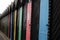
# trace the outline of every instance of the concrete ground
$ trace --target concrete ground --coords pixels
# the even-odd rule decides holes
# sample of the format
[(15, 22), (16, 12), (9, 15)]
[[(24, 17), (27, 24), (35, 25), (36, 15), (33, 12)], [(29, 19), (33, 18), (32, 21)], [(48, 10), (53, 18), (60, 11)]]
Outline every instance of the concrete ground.
[(7, 36), (3, 33), (0, 31), (0, 40), (9, 40)]

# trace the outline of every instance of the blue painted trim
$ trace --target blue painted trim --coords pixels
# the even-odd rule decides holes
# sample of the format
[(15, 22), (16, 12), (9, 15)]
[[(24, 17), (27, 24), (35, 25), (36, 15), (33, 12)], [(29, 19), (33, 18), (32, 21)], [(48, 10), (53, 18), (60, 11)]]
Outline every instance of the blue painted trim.
[(11, 22), (10, 26), (11, 24), (10, 29), (10, 40), (12, 40), (12, 24), (13, 26), (12, 21), (12, 12), (11, 14), (11, 19), (10, 17), (11, 21)]
[(39, 28), (39, 40), (48, 40), (48, 25), (47, 27), (48, 21), (48, 12), (49, 8), (48, 10), (49, 4), (49, 0), (40, 0), (40, 15)]

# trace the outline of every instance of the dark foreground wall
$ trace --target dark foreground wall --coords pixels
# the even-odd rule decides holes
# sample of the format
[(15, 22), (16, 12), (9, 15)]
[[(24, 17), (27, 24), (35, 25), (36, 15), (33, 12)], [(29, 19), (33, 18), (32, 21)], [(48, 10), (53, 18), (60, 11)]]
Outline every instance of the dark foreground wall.
[(50, 40), (60, 40), (60, 0), (52, 0), (51, 5), (51, 11), (50, 9), (51, 13), (50, 12), (51, 16), (49, 17), (51, 17), (50, 22), (50, 29), (51, 27), (50, 32)]

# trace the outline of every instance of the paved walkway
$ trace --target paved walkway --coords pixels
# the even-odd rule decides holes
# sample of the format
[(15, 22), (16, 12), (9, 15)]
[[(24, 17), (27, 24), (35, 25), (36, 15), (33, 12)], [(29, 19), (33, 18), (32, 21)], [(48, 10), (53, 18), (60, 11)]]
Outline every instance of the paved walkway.
[(5, 34), (0, 31), (0, 40), (9, 40)]

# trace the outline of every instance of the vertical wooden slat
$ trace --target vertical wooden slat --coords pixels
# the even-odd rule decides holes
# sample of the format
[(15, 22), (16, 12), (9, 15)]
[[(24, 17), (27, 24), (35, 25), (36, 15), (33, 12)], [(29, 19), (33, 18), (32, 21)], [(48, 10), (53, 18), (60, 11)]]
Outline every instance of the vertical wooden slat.
[(22, 7), (20, 8), (18, 14), (19, 12), (19, 25), (18, 36), (18, 40), (21, 40), (21, 36), (22, 24)]
[(30, 0), (29, 3), (27, 5), (27, 15), (26, 26), (26, 40), (30, 40), (30, 36), (31, 28), (31, 14), (32, 2)]
[(49, 8), (49, 0), (41, 0), (40, 5), (40, 12), (39, 25), (39, 38), (37, 39), (42, 40), (48, 40), (48, 20)]
[(17, 10), (15, 10), (14, 13), (14, 40), (16, 40), (16, 19), (17, 15), (16, 17), (17, 13)]

